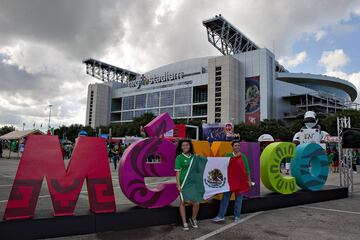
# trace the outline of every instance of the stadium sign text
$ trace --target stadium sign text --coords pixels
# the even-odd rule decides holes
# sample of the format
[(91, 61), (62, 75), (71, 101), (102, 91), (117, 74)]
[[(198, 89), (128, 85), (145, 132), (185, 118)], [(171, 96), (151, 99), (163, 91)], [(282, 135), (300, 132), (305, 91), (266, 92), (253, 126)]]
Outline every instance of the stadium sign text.
[(132, 88), (137, 87), (138, 89), (142, 86), (158, 83), (176, 80), (179, 79), (183, 79), (184, 77), (184, 72), (174, 73), (165, 72), (164, 74), (159, 76), (155, 75), (153, 77), (147, 78), (144, 74), (138, 79), (131, 81), (128, 83), (128, 87)]

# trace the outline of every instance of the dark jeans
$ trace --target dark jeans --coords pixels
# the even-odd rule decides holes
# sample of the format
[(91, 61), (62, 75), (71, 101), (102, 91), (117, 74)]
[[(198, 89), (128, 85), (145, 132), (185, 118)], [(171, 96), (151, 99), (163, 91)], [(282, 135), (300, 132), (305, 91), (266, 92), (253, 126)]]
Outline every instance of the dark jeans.
[(352, 166), (352, 170), (356, 172), (357, 172), (357, 168), (356, 164), (353, 163)]
[[(228, 206), (232, 192), (225, 192), (223, 195), (223, 197), (220, 203), (220, 208), (217, 217), (222, 218), (224, 218), (227, 211)], [(241, 210), (242, 206), (242, 202), (243, 196), (240, 194), (236, 196), (234, 204), (234, 217), (240, 218)]]
[(115, 171), (117, 168), (117, 163), (119, 160), (119, 156), (116, 155), (115, 157), (114, 155), (112, 159), (114, 166)]

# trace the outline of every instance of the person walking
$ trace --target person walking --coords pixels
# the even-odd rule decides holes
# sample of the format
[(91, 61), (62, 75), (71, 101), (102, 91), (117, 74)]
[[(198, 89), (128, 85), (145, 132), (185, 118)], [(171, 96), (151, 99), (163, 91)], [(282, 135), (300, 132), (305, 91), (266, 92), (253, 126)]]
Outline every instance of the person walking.
[(357, 165), (356, 165), (357, 163), (358, 151), (357, 149), (353, 149), (353, 153), (352, 164), (352, 169), (354, 174), (357, 174)]
[(122, 148), (121, 143), (118, 143), (118, 150), (119, 156), (119, 160), (122, 158), (123, 154), (124, 153)]
[(335, 173), (339, 172), (339, 153), (336, 148), (335, 150), (334, 148), (333, 153), (334, 151), (333, 164), (333, 172)]
[[(177, 147), (177, 156), (175, 162), (176, 179), (177, 187), (182, 197), (181, 192), (184, 181), (186, 178), (191, 165), (194, 158), (194, 150), (192, 142), (189, 140), (180, 140)], [(186, 212), (185, 203), (181, 196), (180, 201), (179, 209), (184, 231), (186, 231), (190, 229), (186, 220)], [(192, 202), (192, 217), (188, 219), (190, 223), (193, 228), (198, 228), (197, 220), (197, 216), (199, 209), (199, 202)]]
[(328, 149), (326, 153), (327, 153), (328, 162), (329, 168), (331, 171), (334, 171), (333, 163), (334, 161), (334, 152), (330, 149)]
[(114, 146), (111, 152), (112, 152), (112, 159), (115, 171), (117, 168), (117, 164), (119, 160), (119, 147), (117, 144), (115, 145)]
[[(239, 176), (239, 181), (241, 181), (241, 179), (247, 179), (246, 180), (249, 188), (250, 190), (251, 184), (250, 170), (249, 165), (246, 156), (240, 152), (240, 140), (235, 140), (232, 142), (233, 152), (231, 153), (226, 154), (226, 157), (238, 158), (239, 161), (243, 161), (246, 173), (247, 176), (244, 178), (244, 176)], [(225, 217), (232, 192), (228, 191), (230, 192), (225, 192), (222, 199), (220, 203), (219, 211), (216, 217), (212, 219), (215, 222), (220, 222), (225, 220)], [(234, 214), (234, 221), (237, 222), (240, 220), (240, 217), (242, 205), (242, 201), (243, 197), (242, 193), (235, 193)]]
[(114, 144), (110, 143), (109, 142), (108, 147), (107, 151), (108, 149), (108, 154), (109, 162), (112, 163), (113, 153), (112, 153), (114, 146)]

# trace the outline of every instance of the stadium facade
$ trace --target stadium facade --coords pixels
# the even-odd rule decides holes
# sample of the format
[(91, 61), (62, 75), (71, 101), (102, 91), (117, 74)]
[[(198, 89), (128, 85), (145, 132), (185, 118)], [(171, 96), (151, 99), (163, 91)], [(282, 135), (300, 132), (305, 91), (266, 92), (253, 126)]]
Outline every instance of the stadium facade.
[(202, 22), (207, 31), (208, 41), (224, 55), (189, 59), (169, 64), (141, 74), (114, 66), (92, 59), (85, 60), (87, 74), (99, 79), (104, 82), (89, 85), (87, 103), (86, 124), (95, 127), (112, 123), (130, 122), (134, 118), (150, 112), (156, 115), (167, 112), (175, 119), (199, 119), (211, 123), (227, 122), (256, 124), (265, 119), (277, 119), (290, 120), (303, 115), (305, 111), (311, 110), (326, 115), (346, 108), (350, 108), (357, 96), (357, 91), (355, 86), (349, 82), (338, 78), (307, 73), (290, 73), (275, 60), (274, 53), (266, 48), (260, 48), (220, 15)]

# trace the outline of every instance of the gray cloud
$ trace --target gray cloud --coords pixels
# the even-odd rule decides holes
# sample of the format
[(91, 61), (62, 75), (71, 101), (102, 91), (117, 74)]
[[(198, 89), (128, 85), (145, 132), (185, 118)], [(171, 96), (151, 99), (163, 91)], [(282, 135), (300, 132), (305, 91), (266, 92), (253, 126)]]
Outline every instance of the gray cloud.
[[(24, 97), (30, 97), (35, 100), (39, 100), (39, 98), (48, 97), (53, 95), (57, 90), (57, 85), (54, 86), (52, 82), (47, 81), (47, 79), (56, 77), (43, 73), (31, 74), (15, 65), (7, 64), (1, 61), (5, 59), (0, 56), (0, 71), (1, 75), (0, 77), (1, 83), (0, 94), (11, 95), (7, 97), (13, 97), (19, 93)], [(36, 87), (36, 94), (33, 93)]]
[(124, 31), (121, 19), (122, 10), (127, 8), (131, 1), (122, 1), (110, 0), (106, 1), (88, 0), (81, 0), (73, 1), (69, 0), (57, 1), (35, 0), (22, 0), (18, 1), (10, 0), (2, 0), (0, 12), (0, 31), (2, 35), (0, 43), (6, 44), (20, 39), (39, 42), (42, 44), (54, 46), (67, 53), (69, 57), (74, 57), (83, 58), (89, 55), (101, 55), (108, 45), (120, 40)]

